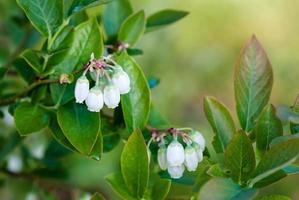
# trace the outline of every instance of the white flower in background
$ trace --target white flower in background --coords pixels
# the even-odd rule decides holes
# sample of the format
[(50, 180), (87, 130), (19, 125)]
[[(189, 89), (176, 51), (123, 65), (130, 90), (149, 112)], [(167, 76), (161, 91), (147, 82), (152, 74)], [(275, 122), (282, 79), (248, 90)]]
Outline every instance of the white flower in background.
[(120, 101), (120, 94), (119, 90), (115, 85), (111, 84), (107, 85), (104, 89), (104, 101), (105, 105), (109, 108), (116, 108), (118, 105)]
[(185, 148), (185, 163), (184, 163), (188, 171), (196, 171), (196, 169), (198, 165), (198, 155), (196, 151), (191, 145), (187, 145)]
[(168, 145), (167, 150), (167, 165), (170, 166), (179, 166), (183, 164), (185, 159), (184, 150), (183, 145), (181, 144), (175, 139)]
[(101, 89), (97, 86), (96, 86), (91, 89), (90, 90), (86, 99), (85, 102), (88, 107), (88, 110), (92, 112), (98, 112), (102, 109), (103, 105), (103, 95)]
[(83, 103), (86, 98), (87, 98), (89, 91), (89, 82), (85, 75), (82, 75), (77, 81), (75, 87), (75, 93), (76, 103)]
[(158, 163), (160, 167), (162, 170), (166, 170), (167, 168), (167, 157), (166, 153), (167, 149), (166, 149), (165, 145), (161, 145), (158, 151)]
[(204, 151), (205, 147), (205, 140), (201, 133), (197, 131), (192, 131), (191, 136), (190, 134), (191, 139), (199, 145), (201, 150)]
[(21, 172), (23, 168), (23, 162), (21, 156), (17, 154), (13, 154), (9, 156), (7, 160), (7, 167), (8, 171), (12, 172), (17, 173)]
[(183, 173), (185, 169), (184, 165), (181, 165), (177, 166), (168, 166), (168, 172), (171, 177), (171, 178), (176, 179), (178, 179), (182, 177), (183, 175)]
[(29, 192), (29, 194), (28, 192), (25, 198), (25, 200), (38, 200), (38, 198), (37, 194), (33, 192)]
[(118, 68), (115, 72), (113, 76), (112, 75), (112, 80), (113, 84), (117, 86), (120, 92), (120, 94), (125, 94), (129, 92), (130, 90), (130, 79), (127, 73), (120, 68)]

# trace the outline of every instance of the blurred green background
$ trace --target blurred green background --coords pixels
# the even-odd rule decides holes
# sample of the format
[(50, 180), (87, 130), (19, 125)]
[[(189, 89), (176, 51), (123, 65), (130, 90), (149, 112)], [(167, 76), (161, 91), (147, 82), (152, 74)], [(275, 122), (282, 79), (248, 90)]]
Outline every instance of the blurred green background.
[[(274, 105), (284, 104), (291, 105), (299, 90), (299, 12), (299, 1), (291, 0), (253, 0), (249, 1), (227, 0), (131, 0), (135, 10), (144, 9), (147, 15), (166, 8), (170, 8), (188, 11), (191, 12), (186, 18), (164, 29), (145, 35), (137, 46), (144, 50), (144, 55), (136, 57), (148, 77), (156, 77), (161, 79), (160, 85), (152, 90), (152, 97), (156, 107), (172, 123), (179, 126), (190, 126), (202, 131), (208, 139), (212, 133), (203, 114), (202, 103), (204, 95), (215, 96), (230, 108), (235, 117), (235, 110), (233, 88), (233, 67), (244, 44), (250, 39), (251, 35), (255, 34), (266, 50), (274, 70), (274, 84), (271, 101)], [(113, 152), (104, 155), (102, 162), (97, 162), (75, 155), (68, 156), (64, 161), (70, 169), (70, 182), (85, 187), (99, 188), (111, 199), (116, 199), (102, 177), (118, 168), (118, 163), (110, 157), (117, 157), (122, 149), (121, 143)], [(299, 199), (299, 193), (298, 176), (291, 176), (264, 189), (261, 194), (287, 194), (295, 199)], [(5, 26), (10, 25), (10, 32), (19, 30), (8, 22), (13, 15), (19, 15), (20, 10), (16, 6), (14, 1), (0, 0), (0, 30)], [(13, 38), (14, 34), (0, 33), (0, 64), (6, 60), (8, 49), (11, 53), (19, 42), (17, 38)], [(11, 190), (23, 188), (20, 181), (11, 180), (6, 182), (0, 191), (0, 197), (5, 194), (10, 199), (16, 199)], [(183, 198), (175, 195), (169, 199), (175, 199)], [(93, 8), (92, 13), (96, 10), (102, 8)], [(29, 187), (25, 180), (25, 184)]]

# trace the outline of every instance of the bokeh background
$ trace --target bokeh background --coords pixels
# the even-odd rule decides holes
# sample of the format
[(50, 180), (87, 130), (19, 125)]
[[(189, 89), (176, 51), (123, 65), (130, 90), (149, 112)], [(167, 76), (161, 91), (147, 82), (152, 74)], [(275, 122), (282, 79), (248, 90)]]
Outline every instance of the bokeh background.
[[(212, 95), (219, 99), (232, 110), (232, 114), (236, 116), (233, 91), (233, 67), (244, 44), (250, 39), (251, 35), (255, 34), (266, 50), (274, 71), (274, 84), (271, 101), (274, 105), (284, 104), (291, 105), (294, 101), (299, 91), (299, 1), (293, 0), (253, 0), (247, 1), (226, 0), (131, 0), (135, 10), (144, 9), (147, 15), (162, 9), (169, 8), (184, 10), (190, 12), (188, 16), (179, 22), (159, 31), (146, 34), (137, 46), (145, 51), (143, 55), (136, 58), (148, 77), (155, 77), (160, 79), (160, 84), (152, 90), (152, 98), (157, 109), (172, 123), (179, 126), (190, 126), (202, 131), (207, 138), (212, 134), (203, 113), (202, 103), (204, 95)], [(118, 163), (111, 157), (118, 157), (123, 145), (119, 144), (117, 148), (104, 156), (102, 162), (97, 162), (71, 154), (64, 159), (64, 163), (68, 166), (70, 173), (69, 183), (86, 188), (99, 188), (111, 199), (117, 199), (104, 181), (104, 176), (118, 167)], [(9, 52), (12, 52), (19, 42), (19, 37), (14, 36), (18, 29), (10, 21), (12, 16), (19, 15), (20, 11), (13, 0), (0, 0), (0, 29), (9, 26), (10, 32), (2, 32), (0, 36), (0, 64), (4, 63), (7, 58)], [(9, 199), (23, 199), (30, 190), (37, 191), (38, 185), (29, 183), (25, 180), (15, 179), (10, 179), (0, 187), (0, 199), (3, 195)], [(262, 190), (261, 194), (284, 194), (299, 200), (299, 193), (298, 176), (290, 176)], [(39, 141), (43, 136), (33, 136), (26, 139), (34, 150), (34, 141)], [(172, 199), (185, 199), (173, 193)], [(94, 12), (103, 8), (94, 8), (89, 11)], [(16, 195), (11, 191), (23, 190)], [(238, 123), (236, 117), (234, 122)]]

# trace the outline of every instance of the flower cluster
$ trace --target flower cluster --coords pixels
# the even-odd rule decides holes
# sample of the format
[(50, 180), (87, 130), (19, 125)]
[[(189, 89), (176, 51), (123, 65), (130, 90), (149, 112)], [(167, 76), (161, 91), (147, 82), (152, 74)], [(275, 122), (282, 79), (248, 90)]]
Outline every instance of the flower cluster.
[[(175, 129), (173, 128), (161, 131), (153, 130), (152, 138), (149, 144), (153, 141), (158, 141), (159, 147), (157, 155), (158, 159), (158, 164), (162, 170), (167, 170), (171, 177), (175, 179), (181, 178), (186, 167), (188, 171), (196, 171), (198, 164), (202, 161), (203, 157), (203, 152), (205, 148), (205, 140), (201, 133), (192, 129)], [(168, 145), (165, 138), (169, 133), (172, 135), (171, 140)], [(183, 141), (181, 143), (179, 140), (179, 135)]]
[[(104, 104), (109, 108), (116, 108), (120, 101), (120, 95), (128, 93), (130, 90), (130, 80), (128, 74), (123, 70), (121, 66), (116, 63), (110, 56), (106, 57), (103, 57), (99, 59), (95, 59), (92, 53), (90, 61), (86, 64), (85, 69), (82, 76), (78, 78), (75, 87), (75, 93), (76, 103), (83, 103), (84, 101), (87, 106), (89, 111), (94, 112), (99, 112), (102, 108)], [(91, 78), (95, 81), (95, 85), (90, 89), (90, 85), (89, 81), (86, 76), (86, 72), (90, 72)]]

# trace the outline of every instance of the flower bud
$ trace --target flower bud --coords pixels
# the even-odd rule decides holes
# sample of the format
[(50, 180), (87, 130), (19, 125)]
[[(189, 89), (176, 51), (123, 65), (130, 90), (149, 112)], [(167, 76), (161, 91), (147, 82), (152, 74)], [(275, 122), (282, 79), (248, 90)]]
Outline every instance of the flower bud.
[(77, 81), (75, 87), (75, 93), (76, 103), (83, 103), (86, 98), (87, 98), (89, 91), (89, 82), (85, 75), (82, 75)]
[(127, 73), (120, 68), (120, 69), (117, 70), (113, 76), (112, 79), (113, 84), (117, 86), (120, 92), (120, 94), (125, 94), (129, 92), (130, 90), (130, 79)]
[(196, 150), (190, 145), (188, 145), (185, 149), (185, 166), (186, 166), (188, 171), (196, 171), (196, 169), (198, 165), (198, 156)]
[(168, 166), (179, 166), (183, 164), (184, 162), (185, 157), (184, 154), (184, 150), (183, 145), (178, 142), (177, 140), (174, 140), (168, 145), (167, 150), (167, 162)]
[(182, 177), (183, 175), (183, 173), (185, 169), (184, 165), (181, 165), (177, 166), (168, 166), (168, 172), (171, 177), (171, 178), (176, 179), (178, 179)]
[(118, 88), (112, 84), (108, 85), (104, 88), (104, 101), (105, 105), (109, 108), (113, 108), (117, 107), (120, 101), (120, 93)]
[(158, 151), (158, 163), (160, 167), (162, 170), (166, 170), (167, 168), (167, 162), (166, 149), (165, 145), (161, 145)]
[(91, 89), (90, 90), (88, 94), (87, 98), (85, 102), (88, 107), (88, 110), (92, 112), (99, 112), (103, 106), (103, 96), (102, 92), (99, 87), (96, 86)]
[(201, 133), (197, 131), (192, 131), (191, 136), (190, 134), (191, 139), (199, 145), (201, 150), (204, 151), (205, 147), (205, 140)]

